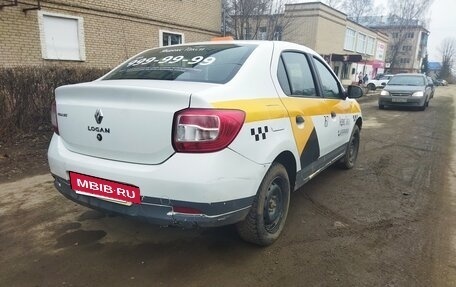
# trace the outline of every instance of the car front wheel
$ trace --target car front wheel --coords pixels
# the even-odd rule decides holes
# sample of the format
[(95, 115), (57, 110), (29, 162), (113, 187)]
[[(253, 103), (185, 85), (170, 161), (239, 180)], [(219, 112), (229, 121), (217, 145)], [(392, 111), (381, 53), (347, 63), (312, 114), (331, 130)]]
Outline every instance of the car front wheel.
[(278, 238), (284, 227), (288, 211), (290, 199), (290, 186), (288, 174), (284, 166), (279, 163), (273, 163), (263, 179), (258, 190), (257, 195), (247, 216), (244, 221), (240, 222), (236, 225), (239, 234), (242, 239), (248, 242), (262, 246), (266, 246), (271, 244)]
[(426, 109), (427, 105), (427, 101), (425, 101), (422, 106), (419, 107), (418, 110), (423, 111)]

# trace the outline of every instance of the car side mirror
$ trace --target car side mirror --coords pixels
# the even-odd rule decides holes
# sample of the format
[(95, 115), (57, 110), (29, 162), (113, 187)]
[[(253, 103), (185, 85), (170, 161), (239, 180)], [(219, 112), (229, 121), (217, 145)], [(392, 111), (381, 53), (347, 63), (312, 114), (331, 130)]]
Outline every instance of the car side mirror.
[(349, 98), (359, 98), (363, 96), (363, 91), (361, 87), (354, 85), (349, 85), (346, 92), (346, 96)]

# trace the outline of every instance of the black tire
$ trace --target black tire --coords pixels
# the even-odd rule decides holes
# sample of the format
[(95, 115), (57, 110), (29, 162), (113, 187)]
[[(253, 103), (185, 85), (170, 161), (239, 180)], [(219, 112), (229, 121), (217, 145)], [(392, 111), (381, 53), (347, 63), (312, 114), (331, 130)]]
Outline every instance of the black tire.
[(372, 83), (369, 83), (367, 86), (368, 90), (376, 90), (376, 86)]
[(425, 102), (424, 101), (423, 105), (418, 108), (419, 111), (425, 111), (426, 107), (427, 107), (427, 103)]
[(380, 110), (386, 109), (384, 108), (386, 107), (382, 104), (379, 104), (379, 106), (378, 106)]
[(236, 224), (239, 235), (244, 240), (251, 243), (262, 246), (267, 246), (273, 243), (278, 238), (284, 227), (289, 208), (290, 196), (290, 186), (288, 174), (284, 166), (278, 163), (273, 163), (260, 184), (257, 195), (245, 220)]
[(352, 132), (351, 136), (346, 149), (345, 155), (338, 161), (337, 165), (341, 168), (346, 169), (350, 169), (354, 167), (358, 154), (360, 142), (360, 133), (359, 126), (355, 125)]

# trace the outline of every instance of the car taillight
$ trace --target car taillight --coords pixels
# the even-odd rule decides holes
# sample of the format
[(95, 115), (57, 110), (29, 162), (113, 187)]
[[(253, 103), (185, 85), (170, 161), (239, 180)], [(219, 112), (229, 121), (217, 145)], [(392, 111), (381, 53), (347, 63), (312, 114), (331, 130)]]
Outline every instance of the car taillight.
[(53, 130), (58, 136), (59, 134), (59, 129), (58, 127), (57, 116), (56, 101), (54, 100), (52, 104), (51, 111), (51, 121)]
[(190, 109), (178, 111), (174, 116), (173, 135), (173, 143), (174, 149), (178, 152), (198, 153), (219, 151), (227, 147), (232, 142), (239, 132), (245, 120), (245, 112), (238, 110), (210, 109)]

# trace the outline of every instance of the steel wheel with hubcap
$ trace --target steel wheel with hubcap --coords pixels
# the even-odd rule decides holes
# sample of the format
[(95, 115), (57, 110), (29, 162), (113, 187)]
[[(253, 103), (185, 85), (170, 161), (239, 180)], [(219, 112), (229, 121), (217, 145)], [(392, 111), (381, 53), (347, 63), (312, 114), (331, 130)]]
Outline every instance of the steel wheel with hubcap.
[(347, 147), (345, 155), (339, 160), (338, 165), (343, 168), (346, 169), (350, 169), (354, 167), (357, 157), (359, 148), (360, 140), (360, 133), (359, 126), (355, 125)]
[(264, 246), (272, 244), (279, 236), (284, 227), (288, 211), (290, 198), (290, 185), (287, 171), (283, 165), (279, 163), (273, 163), (263, 179), (258, 190), (256, 197), (250, 211), (245, 220), (236, 225), (239, 234), (243, 240), (259, 245)]

